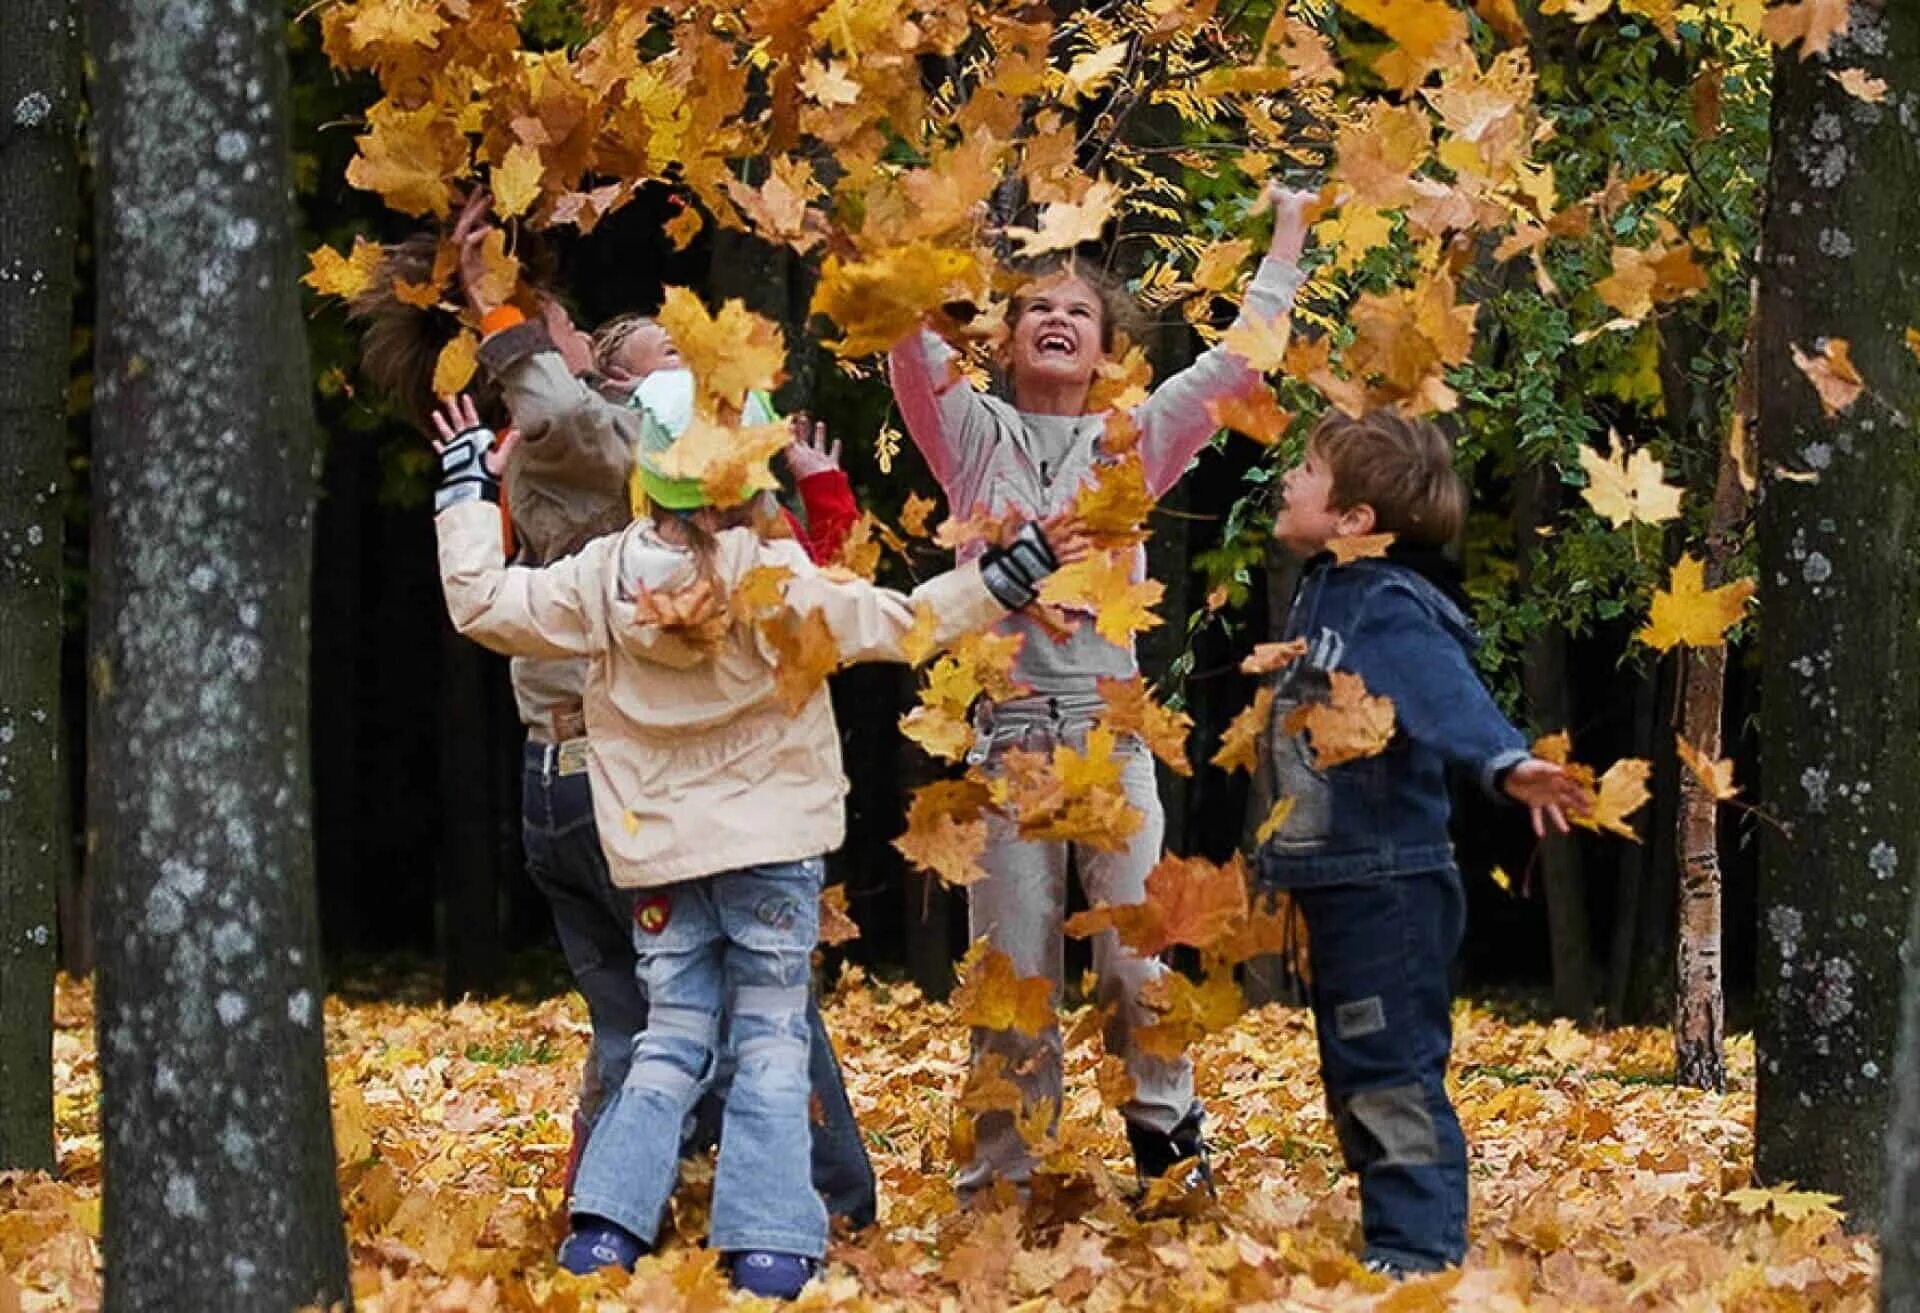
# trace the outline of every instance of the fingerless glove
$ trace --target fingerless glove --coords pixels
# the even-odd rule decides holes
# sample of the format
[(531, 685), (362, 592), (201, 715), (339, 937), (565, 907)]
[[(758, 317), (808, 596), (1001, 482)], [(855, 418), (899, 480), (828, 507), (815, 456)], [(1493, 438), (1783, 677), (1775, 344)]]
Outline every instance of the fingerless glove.
[(435, 496), (435, 514), (452, 506), (475, 500), (499, 503), (500, 481), (487, 469), (486, 456), (494, 443), (494, 433), (484, 426), (464, 430), (439, 451), (439, 479)]
[(1007, 545), (989, 548), (979, 560), (983, 580), (994, 597), (1010, 610), (1018, 610), (1035, 600), (1039, 584), (1059, 567), (1059, 562), (1038, 523), (1029, 520)]

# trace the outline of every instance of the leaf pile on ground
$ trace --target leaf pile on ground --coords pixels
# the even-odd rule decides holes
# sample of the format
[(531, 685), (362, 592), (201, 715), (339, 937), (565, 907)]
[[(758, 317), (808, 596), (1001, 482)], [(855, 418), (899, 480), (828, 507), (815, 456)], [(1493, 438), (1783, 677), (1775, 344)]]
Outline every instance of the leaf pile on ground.
[[(1470, 1003), (1458, 1009), (1454, 1092), (1472, 1148), (1473, 1249), (1464, 1270), (1391, 1287), (1353, 1260), (1359, 1214), (1320, 1100), (1309, 1015), (1277, 1005), (1253, 1010), (1196, 1046), (1199, 1088), (1208, 1096), (1220, 1199), (1156, 1197), (1145, 1221), (1122, 1201), (1129, 1168), (1118, 1116), (1104, 1105), (1096, 1025), (1070, 1014), (1068, 1059), (1068, 1103), (1033, 1202), (961, 1209), (952, 1194), (949, 1145), (966, 1078), (966, 1036), (946, 1006), (846, 971), (826, 1010), (882, 1186), (882, 1220), (860, 1237), (839, 1239), (799, 1309), (1337, 1310), (1670, 1309), (1869, 1309), (1877, 1260), (1871, 1242), (1845, 1233), (1831, 1196), (1752, 1184), (1753, 1052), (1744, 1036), (1729, 1043), (1730, 1091), (1720, 1096), (1674, 1087), (1668, 1034), (1643, 1028), (1599, 1033), (1505, 1019)], [(665, 1251), (629, 1277), (574, 1278), (555, 1269), (569, 1109), (588, 1033), (583, 1008), (572, 998), (534, 1004), (466, 1002), (452, 1007), (328, 1003), (327, 1020), (337, 1143), (358, 1307), (371, 1313), (417, 1310), (703, 1310), (756, 1303), (731, 1294), (700, 1238), (711, 1181), (711, 1161), (688, 1166)], [(99, 1306), (100, 1175), (91, 995), (63, 981), (55, 1019), (56, 1110), (61, 1178), (0, 1174), (0, 1309), (92, 1309)]]

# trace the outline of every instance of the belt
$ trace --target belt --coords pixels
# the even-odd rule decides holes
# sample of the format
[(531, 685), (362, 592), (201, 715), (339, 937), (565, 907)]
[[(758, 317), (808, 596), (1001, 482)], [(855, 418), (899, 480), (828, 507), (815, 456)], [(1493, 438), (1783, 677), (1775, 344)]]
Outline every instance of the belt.
[(544, 779), (570, 776), (587, 772), (590, 762), (590, 741), (585, 737), (577, 737), (558, 743), (541, 743), (530, 740), (525, 745), (524, 762), (529, 769), (539, 769)]

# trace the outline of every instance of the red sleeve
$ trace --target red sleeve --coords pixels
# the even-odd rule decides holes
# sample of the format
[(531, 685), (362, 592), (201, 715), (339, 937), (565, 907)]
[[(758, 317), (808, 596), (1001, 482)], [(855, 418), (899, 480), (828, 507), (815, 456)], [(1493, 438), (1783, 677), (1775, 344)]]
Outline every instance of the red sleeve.
[(851, 529), (860, 517), (860, 510), (845, 470), (833, 469), (822, 471), (799, 481), (798, 490), (806, 515), (807, 527), (799, 536), (815, 564), (824, 564), (837, 557)]

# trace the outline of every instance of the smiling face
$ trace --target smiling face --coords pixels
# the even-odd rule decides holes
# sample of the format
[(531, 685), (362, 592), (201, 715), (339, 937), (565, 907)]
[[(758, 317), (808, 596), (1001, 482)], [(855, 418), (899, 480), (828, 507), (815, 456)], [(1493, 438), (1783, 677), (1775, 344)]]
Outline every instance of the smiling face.
[(1306, 557), (1323, 550), (1333, 538), (1364, 535), (1374, 530), (1373, 508), (1364, 504), (1340, 509), (1333, 507), (1334, 479), (1333, 471), (1310, 444), (1304, 460), (1287, 471), (1282, 480), (1282, 505), (1274, 525), (1273, 536), (1297, 556)]
[(1008, 346), (1008, 367), (1016, 392), (1030, 388), (1091, 387), (1096, 369), (1105, 358), (1103, 304), (1097, 291), (1086, 280), (1064, 273), (1026, 285), (1016, 295), (1017, 309)]

